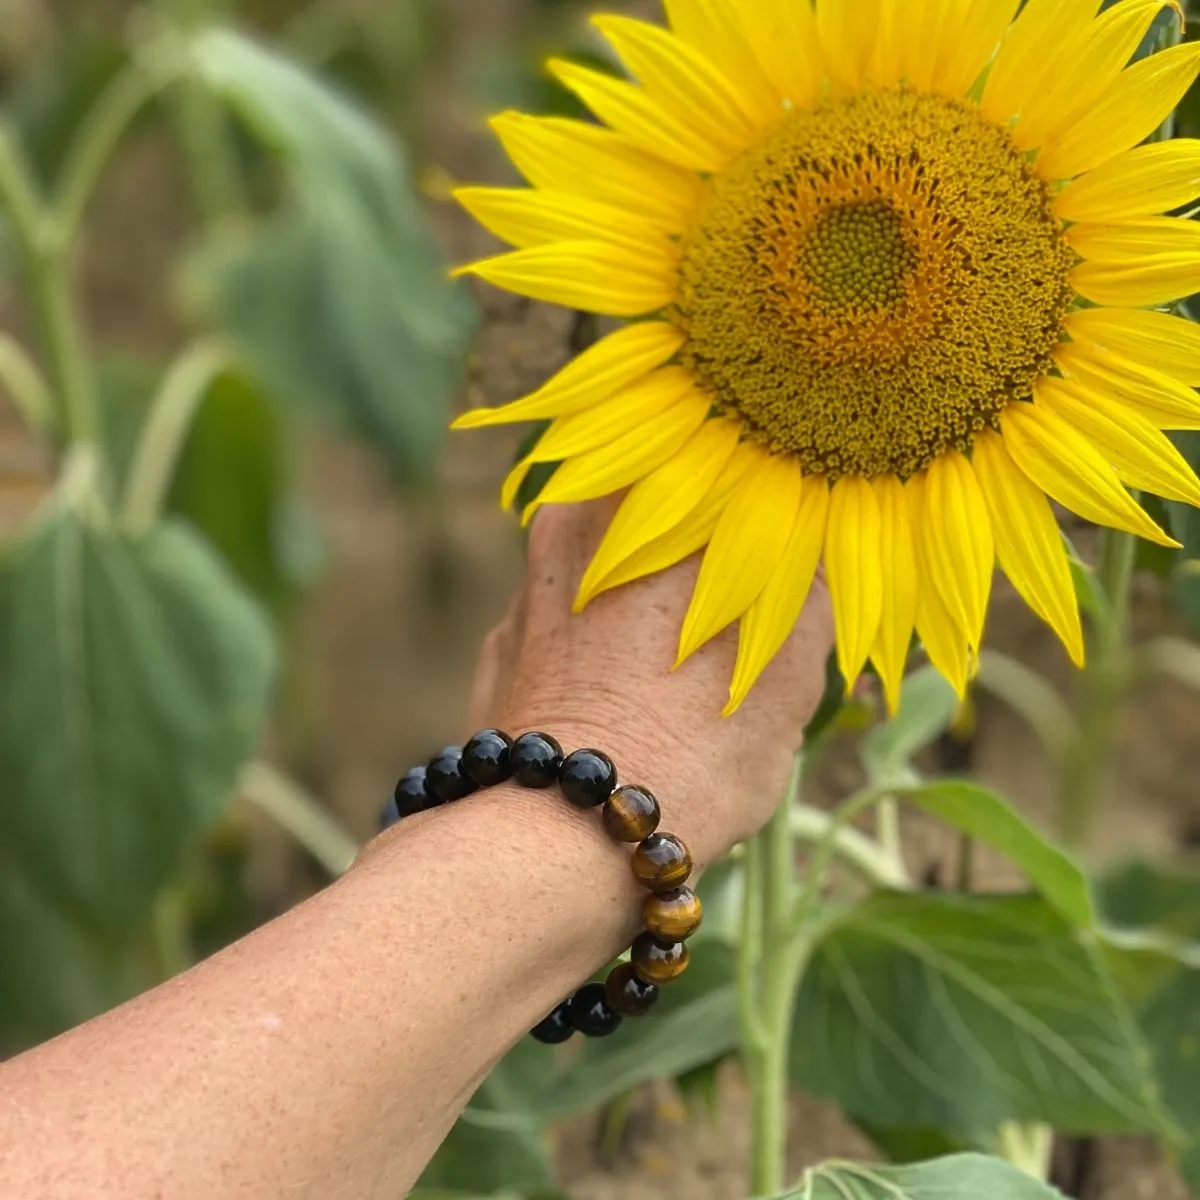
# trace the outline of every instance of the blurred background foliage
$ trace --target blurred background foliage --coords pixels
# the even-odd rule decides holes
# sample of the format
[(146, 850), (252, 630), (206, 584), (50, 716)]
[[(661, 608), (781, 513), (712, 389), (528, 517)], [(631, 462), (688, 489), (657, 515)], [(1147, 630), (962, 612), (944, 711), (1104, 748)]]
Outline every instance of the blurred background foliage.
[[(26, 174), (47, 222), (7, 204), (0, 222), (0, 704), (0, 1055), (12, 1054), (150, 986), (264, 921), (348, 865), (394, 775), (460, 729), (475, 647), (519, 572), (520, 536), (495, 512), (493, 489), (521, 434), (445, 445), (453, 405), (502, 402), (531, 389), (593, 334), (590, 321), (447, 284), (444, 266), (490, 245), (444, 202), (458, 178), (511, 179), (482, 130), (481, 114), (509, 106), (580, 115), (539, 66), (550, 51), (606, 63), (574, 0), (0, 0), (0, 85), (7, 164)], [(1168, 503), (1164, 516), (1186, 549), (1171, 556), (1141, 544), (1133, 617), (1145, 675), (1121, 681), (1121, 710), (1092, 703), (1104, 679), (1077, 680), (1021, 607), (998, 594), (978, 696), (963, 713), (926, 671), (912, 678), (900, 719), (882, 726), (871, 689), (842, 706), (837, 677), (814, 729), (802, 823), (864, 783), (896, 785), (909, 865), (827, 931), (799, 995), (792, 1059), (794, 1164), (883, 1154), (899, 1165), (873, 1184), (830, 1168), (811, 1195), (937, 1195), (945, 1180), (909, 1162), (967, 1150), (1003, 1151), (1016, 1162), (1030, 1127), (1055, 1126), (1054, 1180), (1071, 1196), (1178, 1198), (1200, 1184), (1200, 888), (1193, 866), (1200, 827), (1200, 667), (1200, 526), (1195, 512)], [(727, 1066), (739, 1043), (734, 974), (743, 875), (735, 862), (705, 877), (707, 919), (692, 972), (665, 995), (656, 1019), (568, 1059), (525, 1042), (491, 1076), (423, 1181), (423, 1196), (557, 1195), (566, 1176), (580, 1195), (740, 1196), (745, 1090)], [(1097, 760), (1081, 829), (1063, 821), (1058, 785), (1074, 754)], [(970, 1159), (978, 1195), (1034, 1200), (1046, 1195)], [(1072, 526), (1085, 607), (1094, 597), (1094, 530)], [(1033, 828), (1058, 828), (1094, 870), (1092, 882)], [(1179, 112), (1180, 133), (1200, 137), (1200, 92)], [(697, 1173), (678, 1177), (684, 1142)], [(1179, 438), (1194, 463), (1200, 439)]]

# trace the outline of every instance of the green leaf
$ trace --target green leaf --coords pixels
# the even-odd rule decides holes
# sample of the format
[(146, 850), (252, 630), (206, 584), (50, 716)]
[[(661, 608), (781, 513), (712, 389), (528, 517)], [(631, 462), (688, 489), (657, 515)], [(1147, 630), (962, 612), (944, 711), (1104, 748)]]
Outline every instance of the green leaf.
[(476, 311), (467, 291), (448, 282), (401, 156), (378, 125), (327, 85), (292, 61), (228, 29), (211, 29), (195, 39), (192, 52), (198, 73), (284, 161), (294, 184), (291, 201), (258, 229), (227, 230), (192, 263), (192, 301), (235, 342), (275, 396), (337, 422), (381, 448), (404, 475), (428, 474), (447, 424), (449, 399), (462, 382)]
[(664, 989), (652, 1021), (628, 1021), (611, 1037), (586, 1044), (570, 1069), (539, 1099), (533, 1117), (545, 1124), (589, 1111), (656, 1078), (674, 1078), (726, 1056), (740, 1045), (735, 988), (730, 981), (732, 968), (729, 954), (713, 942), (694, 960), (685, 977)]
[(1095, 914), (1088, 880), (1077, 864), (1066, 854), (1021, 817), (1003, 797), (979, 785), (964, 781), (944, 780), (902, 790), (897, 793), (929, 813), (998, 850), (1023, 870), (1035, 888), (1070, 921), (1082, 928), (1095, 924)]
[(1163, 1131), (1170, 1123), (1159, 1107), (1142, 1043), (1130, 1011), (1118, 995), (1090, 934), (1076, 930), (1040, 898), (911, 894), (875, 896), (850, 912), (817, 949), (798, 998), (792, 1056), (793, 1077), (805, 1089), (833, 1100), (854, 1117), (881, 1126), (926, 1126), (969, 1138), (986, 1137), (1004, 1121), (1046, 1122), (1065, 1132)]
[(860, 754), (872, 783), (882, 783), (908, 776), (911, 759), (944, 732), (953, 720), (959, 702), (952, 686), (933, 667), (925, 667), (907, 677), (904, 682), (899, 712), (890, 720), (873, 728), (863, 740)]
[(923, 1163), (900, 1167), (832, 1161), (806, 1171), (801, 1187), (778, 1200), (1063, 1200), (1062, 1193), (1001, 1159), (975, 1154), (960, 1154)]
[[(519, 1193), (550, 1190), (554, 1185), (554, 1169), (545, 1132), (534, 1123), (518, 1122), (496, 1129), (466, 1118), (459, 1120), (420, 1179), (419, 1189), (433, 1189), (458, 1194), (487, 1196), (501, 1189), (513, 1189)], [(472, 1113), (503, 1114), (525, 1111), (553, 1072), (554, 1051), (525, 1037), (490, 1074), (470, 1102)]]
[(1106, 919), (1119, 926), (1160, 930), (1200, 941), (1200, 875), (1137, 861), (1130, 861), (1102, 875), (1096, 882), (1097, 905)]
[(890, 1162), (901, 1164), (921, 1162), (928, 1159), (960, 1153), (970, 1149), (963, 1139), (949, 1135), (942, 1131), (925, 1127), (895, 1126), (887, 1127), (873, 1125), (869, 1122), (855, 1121), (857, 1126), (886, 1156)]
[(0, 759), (5, 765), (4, 796), (0, 808), (0, 843), (47, 899), (82, 924), (116, 935), (141, 921), (155, 892), (174, 874), (195, 837), (221, 813), (239, 769), (259, 740), (273, 663), (272, 639), (262, 616), (201, 542), (179, 525), (164, 524), (140, 541), (125, 540), (97, 519), (65, 507), (50, 512), (0, 569)]

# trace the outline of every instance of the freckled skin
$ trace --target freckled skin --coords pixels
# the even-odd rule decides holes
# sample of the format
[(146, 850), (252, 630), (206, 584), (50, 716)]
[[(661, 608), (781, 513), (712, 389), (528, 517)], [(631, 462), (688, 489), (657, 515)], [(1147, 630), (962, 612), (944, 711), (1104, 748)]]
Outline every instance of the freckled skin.
[(684, 241), (679, 294), (671, 317), (689, 338), (680, 355), (715, 401), (740, 418), (750, 435), (797, 457), (807, 473), (912, 476), (949, 447), (968, 450), (975, 432), (992, 427), (1009, 403), (1031, 399), (1033, 382), (1052, 368), (1051, 354), (1073, 293), (1067, 276), (1076, 259), (1051, 208), (1051, 194), (1004, 132), (963, 102), (897, 90), (825, 100), (811, 111), (792, 113), (710, 185), (695, 227)]

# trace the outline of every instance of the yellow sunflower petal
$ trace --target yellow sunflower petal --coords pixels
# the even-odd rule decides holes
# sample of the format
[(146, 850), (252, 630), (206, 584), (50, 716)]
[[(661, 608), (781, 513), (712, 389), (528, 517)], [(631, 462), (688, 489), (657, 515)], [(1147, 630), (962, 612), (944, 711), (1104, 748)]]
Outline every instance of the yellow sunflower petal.
[(561, 59), (551, 59), (546, 67), (561, 84), (576, 95), (596, 116), (609, 125), (635, 146), (672, 164), (695, 171), (716, 172), (722, 169), (733, 156), (728, 149), (710, 141), (689, 122), (681, 122), (667, 112), (641, 88), (624, 80)]
[(1164, 434), (1139, 415), (1095, 392), (1084, 394), (1069, 381), (1045, 378), (1034, 387), (1038, 403), (1049, 407), (1091, 441), (1127, 485), (1171, 499), (1200, 506), (1200, 482), (1179, 451)]
[(880, 24), (881, 0), (817, 0), (815, 14), (816, 30), (828, 73), (836, 85), (849, 90), (857, 89), (867, 77), (874, 60), (876, 34)]
[(1047, 89), (1027, 101), (1012, 134), (1014, 142), (1023, 150), (1031, 150), (1043, 144), (1047, 139), (1058, 135), (1100, 101), (1130, 61), (1161, 9), (1171, 6), (1183, 18), (1177, 0), (1125, 0), (1105, 12), (1092, 25), (1078, 44), (1071, 45), (1069, 54), (1051, 77)]
[(690, 371), (682, 367), (668, 366), (621, 390), (609, 399), (587, 410), (557, 419), (530, 453), (530, 462), (555, 462), (564, 460), (610, 444), (668, 409), (694, 388), (694, 379)]
[(582, 580), (575, 604), (575, 611), (581, 611), (602, 588), (605, 578), (634, 553), (677, 527), (711, 490), (737, 448), (740, 433), (738, 425), (731, 421), (716, 419), (706, 421), (679, 453), (634, 485), (615, 515)]
[(1069, 423), (1041, 404), (1018, 403), (1010, 406), (1001, 417), (1001, 430), (1011, 456), (1024, 473), (1048, 495), (1087, 520), (1131, 532), (1162, 545), (1178, 547), (1137, 504), (1122, 485), (1119, 476), (1100, 451)]
[(744, 108), (757, 125), (766, 125), (784, 114), (780, 96), (747, 38), (742, 11), (724, 0), (663, 0), (670, 25), (678, 37), (707, 57), (737, 91)]
[(848, 689), (856, 682), (874, 644), (881, 619), (885, 584), (881, 559), (881, 518), (878, 501), (870, 483), (865, 479), (849, 477), (840, 480), (832, 489), (826, 538), (825, 565), (835, 618), (838, 662)]
[(669, 233), (682, 233), (688, 228), (700, 201), (702, 184), (695, 174), (640, 150), (616, 133), (597, 125), (563, 118), (538, 117), (510, 111), (492, 118), (490, 124), (515, 166), (532, 185), (549, 191), (603, 202), (649, 221)]
[(593, 16), (592, 23), (606, 38), (647, 93), (672, 120), (731, 157), (745, 147), (755, 136), (755, 123), (743, 108), (738, 92), (707, 57), (661, 27), (626, 17), (611, 15)]
[(500, 288), (533, 299), (604, 315), (632, 317), (663, 309), (673, 298), (676, 284), (673, 260), (667, 257), (653, 259), (599, 242), (579, 241), (532, 248), (498, 256), (460, 268), (454, 275), (474, 275)]
[(902, 10), (895, 4), (885, 5), (891, 18), (891, 38), (900, 76), (916, 91), (931, 91), (945, 43), (958, 32), (952, 19), (954, 10), (961, 7), (959, 0), (911, 0)]
[(809, 0), (757, 0), (753, 3), (739, 6), (739, 17), (752, 52), (781, 97), (795, 108), (808, 108), (820, 93), (823, 70), (814, 14)]
[(1076, 665), (1084, 665), (1084, 642), (1077, 598), (1059, 526), (1044, 493), (1012, 462), (1001, 436), (987, 429), (977, 436), (972, 449), (972, 463), (986, 502), (992, 524), (999, 563), (1018, 593), (1055, 630)]
[(1145, 364), (1181, 383), (1193, 386), (1200, 386), (1200, 326), (1189, 320), (1165, 313), (1132, 309), (1085, 308), (1070, 312), (1064, 319), (1064, 327), (1072, 338), (1132, 363)]
[(1061, 47), (1065, 41), (1072, 40), (1099, 9), (1100, 0), (1028, 0), (1019, 16), (1009, 29), (990, 72), (980, 101), (980, 110), (985, 119), (1001, 124), (1019, 113), (1030, 100), (1040, 94), (1054, 63), (1047, 47)]
[(1078, 266), (1069, 274), (1072, 285), (1079, 294), (1096, 304), (1123, 307), (1135, 307), (1161, 305), (1200, 292), (1200, 256), (1194, 252), (1147, 255), (1133, 261), (1114, 263), (1089, 261)]
[(885, 583), (881, 620), (871, 656), (883, 684), (885, 698), (890, 712), (894, 714), (898, 709), (905, 669), (915, 624), (918, 584), (912, 523), (906, 490), (897, 477), (885, 476), (873, 481), (881, 518), (881, 559)]
[(1055, 213), (1060, 219), (1073, 222), (1110, 223), (1165, 213), (1189, 203), (1200, 195), (1200, 139), (1174, 139), (1167, 142), (1138, 146), (1117, 156), (1077, 179), (1062, 191), (1054, 201)]
[(1167, 216), (1152, 216), (1116, 224), (1077, 224), (1068, 229), (1065, 235), (1067, 242), (1085, 260), (1106, 263), (1126, 263), (1140, 260), (1147, 256), (1170, 254), (1189, 254), (1200, 259), (1200, 222)]
[(1161, 125), (1177, 106), (1200, 71), (1200, 46), (1192, 43), (1169, 48), (1137, 63), (1125, 70), (1104, 96), (1063, 133), (1049, 141), (1037, 161), (1037, 170), (1045, 178), (1053, 180), (1068, 179), (1099, 166), (1141, 141)]
[(759, 470), (749, 477), (732, 497), (719, 520), (706, 551), (692, 599), (681, 630), (676, 667), (748, 610), (764, 589), (781, 560), (797, 515), (801, 492), (800, 468), (790, 457), (770, 456)]
[(1117, 402), (1124, 408), (1134, 411), (1159, 429), (1183, 430), (1200, 428), (1200, 395), (1187, 386), (1158, 371), (1143, 367), (1114, 353), (1078, 343), (1061, 343), (1055, 350), (1055, 361), (1062, 373), (1070, 378), (1075, 390), (1087, 399), (1096, 397), (1098, 403)]
[(924, 473), (910, 479), (905, 488), (914, 532), (915, 557), (918, 570), (918, 589), (916, 611), (916, 629), (922, 644), (931, 662), (952, 685), (960, 697), (965, 695), (971, 672), (971, 658), (966, 635), (956, 624), (932, 580), (932, 569), (925, 555), (925, 539), (919, 534), (925, 522), (927, 479)]
[(925, 509), (917, 536), (923, 544), (923, 560), (930, 565), (930, 582), (947, 608), (956, 626), (963, 631), (972, 650), (980, 647), (994, 572), (995, 552), (991, 523), (979, 484), (967, 459), (956, 450), (949, 450), (935, 459), (926, 472)]
[(791, 634), (807, 601), (823, 549), (829, 503), (829, 489), (825, 478), (809, 476), (802, 479), (799, 505), (781, 561), (760, 594), (741, 619), (737, 662), (731, 684), (729, 701), (722, 715), (730, 715), (739, 707), (761, 675)]
[(706, 419), (710, 406), (708, 400), (693, 391), (671, 407), (609, 444), (569, 459), (561, 465), (549, 481), (536, 502), (527, 509), (523, 519), (527, 521), (541, 505), (567, 503), (599, 498), (630, 486), (666, 462), (683, 447)]
[(671, 257), (671, 246), (664, 233), (651, 222), (608, 205), (570, 195), (531, 189), (478, 187), (467, 187), (455, 190), (454, 198), (482, 225), (499, 238), (519, 248), (526, 248), (565, 241), (590, 241), (609, 242), (631, 252), (653, 258)]
[(593, 596), (672, 566), (702, 549), (710, 539), (723, 511), (744, 480), (767, 459), (767, 452), (754, 443), (742, 443), (737, 448), (713, 485), (696, 506), (671, 530), (631, 553), (607, 574), (599, 584), (593, 586)]
[(582, 353), (533, 394), (498, 408), (472, 410), (459, 416), (451, 427), (458, 430), (544, 419), (579, 412), (603, 401), (624, 387), (647, 375), (675, 355), (684, 342), (684, 335), (674, 326), (664, 322), (646, 322), (628, 325), (605, 337)]
[(951, 97), (962, 96), (974, 85), (990, 62), (1018, 10), (1021, 0), (973, 0), (964, 19), (958, 44), (941, 64), (939, 78), (935, 83), (941, 93)]

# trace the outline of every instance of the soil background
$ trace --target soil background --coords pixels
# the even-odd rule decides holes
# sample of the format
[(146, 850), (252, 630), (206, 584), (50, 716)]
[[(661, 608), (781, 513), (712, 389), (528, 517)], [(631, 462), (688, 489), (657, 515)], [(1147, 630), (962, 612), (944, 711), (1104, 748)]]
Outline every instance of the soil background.
[[(518, 435), (495, 430), (452, 440), (436, 487), (417, 497), (399, 495), (368, 450), (327, 436), (309, 437), (304, 454), (305, 487), (316, 503), (328, 545), (329, 567), (307, 611), (303, 632), (313, 733), (303, 755), (305, 779), (358, 836), (369, 836), (378, 806), (400, 769), (462, 734), (475, 654), (486, 631), (502, 614), (521, 572), (521, 532), (496, 503), (498, 484), (513, 458)], [(614, 1163), (603, 1156), (598, 1119), (575, 1121), (558, 1134), (563, 1178), (574, 1200), (733, 1200), (744, 1196), (749, 1104), (737, 1067), (722, 1070), (716, 1112), (695, 1112), (666, 1084), (648, 1088), (636, 1099), (624, 1146)], [(186, 236), (186, 205), (171, 153), (152, 139), (139, 139), (108, 180), (95, 208), (81, 278), (94, 337), (156, 355), (169, 351), (179, 333), (162, 297), (171, 291), (171, 267)], [(1177, 855), (1200, 828), (1200, 697), (1158, 680), (1133, 697), (1122, 721), (1115, 774), (1093, 848), (1096, 863), (1140, 853), (1156, 857)], [(527, 0), (439, 0), (451, 38), (420, 106), (421, 174), (440, 195), (446, 180), (509, 183), (512, 179), (478, 113), (462, 100), (464, 82), (493, 43), (511, 36)], [(480, 288), (484, 318), (461, 406), (497, 405), (532, 390), (569, 357), (570, 314)], [(1186, 1200), (1189, 1193), (1152, 1145), (1133, 1139), (1110, 1139), (1084, 1147), (1059, 1147), (1059, 1181), (1087, 1200)], [(983, 696), (979, 706), (974, 771), (1046, 827), (1055, 822), (1054, 784), (1035, 734), (1010, 712)], [(1005, 585), (997, 586), (988, 640), (1069, 688), (1068, 665), (1054, 638)], [(876, 1157), (870, 1145), (835, 1109), (796, 1095), (792, 1115), (792, 1172), (829, 1156)], [(0, 530), (12, 528), (45, 489), (45, 462), (0, 410)], [(309, 885), (292, 849), (264, 832), (253, 885), (278, 903)], [(955, 842), (930, 822), (905, 814), (905, 842), (914, 875), (953, 871)], [(448, 204), (431, 196), (430, 209), (446, 252), (456, 262), (491, 251), (491, 239)], [(809, 802), (830, 805), (862, 782), (852, 744), (829, 753), (809, 786)], [(1138, 636), (1177, 629), (1157, 582), (1140, 577), (1134, 610)], [(984, 857), (976, 871), (980, 889), (1015, 885), (1002, 863)], [(606, 7), (653, 13), (656, 4), (615, 4)], [(6, 303), (3, 326), (19, 325), (19, 315)]]

